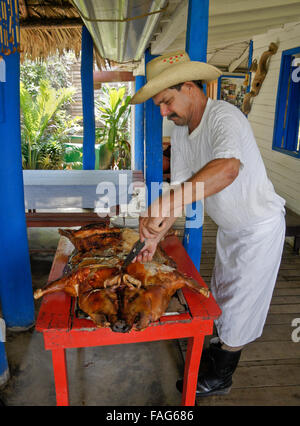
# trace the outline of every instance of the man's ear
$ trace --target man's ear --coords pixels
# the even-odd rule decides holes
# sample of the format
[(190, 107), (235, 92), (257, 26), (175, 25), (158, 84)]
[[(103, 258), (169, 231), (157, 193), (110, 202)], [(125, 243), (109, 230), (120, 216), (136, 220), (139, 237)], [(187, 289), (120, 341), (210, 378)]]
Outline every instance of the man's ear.
[(184, 87), (189, 91), (193, 88), (194, 88), (195, 85), (194, 84), (192, 81), (186, 81), (188, 82), (184, 82), (183, 87)]

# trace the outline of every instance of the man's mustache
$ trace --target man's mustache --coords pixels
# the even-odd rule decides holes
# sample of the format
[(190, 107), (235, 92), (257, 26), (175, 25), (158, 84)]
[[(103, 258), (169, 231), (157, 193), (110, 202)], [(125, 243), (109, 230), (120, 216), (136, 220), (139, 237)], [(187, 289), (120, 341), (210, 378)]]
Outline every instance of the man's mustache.
[(179, 118), (179, 116), (175, 113), (173, 113), (168, 116), (167, 117), (168, 120), (171, 120), (173, 118)]

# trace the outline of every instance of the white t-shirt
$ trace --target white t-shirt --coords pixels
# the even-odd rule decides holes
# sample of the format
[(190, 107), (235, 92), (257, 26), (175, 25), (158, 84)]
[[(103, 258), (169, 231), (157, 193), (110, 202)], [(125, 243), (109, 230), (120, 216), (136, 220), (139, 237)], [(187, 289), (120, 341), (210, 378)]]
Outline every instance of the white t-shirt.
[(238, 230), (258, 223), (280, 214), (284, 209), (285, 200), (276, 194), (273, 185), (267, 176), (264, 164), (253, 134), (249, 121), (238, 108), (225, 101), (213, 100), (209, 98), (199, 126), (189, 135), (187, 126), (175, 126), (171, 138), (171, 183), (176, 184), (184, 182), (192, 176), (212, 160), (223, 158), (236, 158), (240, 160), (241, 165), (238, 177), (227, 187), (218, 193), (206, 198), (204, 202), (204, 206), (207, 213), (223, 230)]

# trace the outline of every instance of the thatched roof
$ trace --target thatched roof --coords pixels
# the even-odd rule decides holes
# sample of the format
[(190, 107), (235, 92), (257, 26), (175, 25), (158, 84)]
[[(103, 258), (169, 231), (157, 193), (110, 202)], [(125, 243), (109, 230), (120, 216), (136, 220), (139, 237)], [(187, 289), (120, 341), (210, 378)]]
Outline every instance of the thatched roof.
[[(64, 50), (73, 50), (78, 58), (81, 50), (81, 35), (83, 22), (77, 10), (73, 5), (71, 0), (19, 0), (20, 26), (20, 38), (21, 62), (26, 56), (32, 59), (41, 58), (45, 58), (58, 51), (61, 55)], [(99, 69), (106, 68), (107, 62), (95, 51), (95, 58)]]

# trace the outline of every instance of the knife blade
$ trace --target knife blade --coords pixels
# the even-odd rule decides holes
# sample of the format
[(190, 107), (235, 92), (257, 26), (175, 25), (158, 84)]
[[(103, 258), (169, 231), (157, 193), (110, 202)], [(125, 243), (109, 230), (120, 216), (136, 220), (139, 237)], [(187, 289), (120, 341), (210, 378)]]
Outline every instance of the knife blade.
[(122, 270), (124, 270), (132, 261), (140, 252), (143, 248), (145, 246), (146, 240), (142, 242), (139, 239), (133, 246), (130, 252), (125, 259), (124, 264), (123, 262)]

